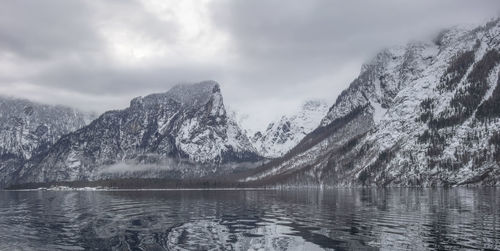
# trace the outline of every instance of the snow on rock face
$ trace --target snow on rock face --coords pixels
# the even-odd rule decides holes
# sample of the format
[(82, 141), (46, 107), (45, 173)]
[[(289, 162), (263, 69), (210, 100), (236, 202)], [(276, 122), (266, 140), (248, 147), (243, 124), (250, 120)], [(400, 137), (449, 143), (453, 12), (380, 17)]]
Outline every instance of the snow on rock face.
[(6, 182), (13, 179), (16, 171), (21, 167), (23, 162), (44, 151), (54, 143), (62, 136), (78, 129), (86, 125), (93, 115), (84, 113), (67, 107), (47, 105), (35, 103), (27, 100), (5, 97), (0, 97), (0, 187)]
[(494, 185), (500, 183), (500, 79), (500, 21), (496, 20), (474, 29), (451, 29), (443, 33), (432, 43), (412, 43), (406, 46), (382, 51), (370, 62), (362, 67), (361, 73), (339, 97), (322, 121), (320, 127), (311, 133), (282, 160), (268, 165), (267, 169), (243, 180), (267, 184), (284, 185), (357, 186), (422, 186), (474, 184)]
[(321, 100), (311, 100), (304, 103), (300, 110), (297, 113), (290, 116), (282, 116), (280, 120), (269, 124), (269, 125), (265, 132), (258, 132), (252, 137), (251, 141), (260, 154), (263, 156), (271, 158), (276, 158), (283, 155), (300, 142), (304, 137), (307, 134), (316, 128), (319, 124), (320, 120), (324, 117), (328, 110), (328, 106), (326, 102)]
[(87, 115), (79, 111), (67, 107), (46, 105), (35, 103), (27, 100), (4, 97), (0, 97), (0, 154), (4, 155), (11, 154), (17, 155), (27, 159), (40, 151), (39, 147), (46, 147), (47, 144), (52, 144), (63, 135), (76, 130), (84, 126)]
[(422, 73), (431, 63), (438, 52), (438, 45), (422, 43), (411, 43), (405, 47), (398, 47), (384, 50), (380, 53), (370, 62), (363, 65), (360, 75), (338, 98), (334, 106), (331, 107), (328, 113), (321, 122), (321, 126), (325, 126), (333, 121), (344, 116), (356, 108), (370, 103), (374, 111), (382, 113), (377, 115), (383, 115), (383, 110), (393, 104), (394, 98), (401, 89), (406, 88), (409, 83), (413, 80), (420, 77)]
[(226, 113), (219, 85), (213, 81), (207, 81), (194, 84), (178, 85), (165, 93), (154, 94), (133, 99), (129, 107), (123, 110), (107, 112), (87, 126), (62, 138), (42, 157), (30, 161), (21, 172), (20, 182), (41, 182), (65, 180), (98, 179), (101, 171), (110, 166), (127, 162), (123, 165), (159, 165), (176, 172), (167, 172), (167, 177), (184, 177), (188, 173), (192, 176), (199, 176), (218, 171), (221, 165), (236, 162), (250, 162), (260, 160), (260, 156), (235, 122)]

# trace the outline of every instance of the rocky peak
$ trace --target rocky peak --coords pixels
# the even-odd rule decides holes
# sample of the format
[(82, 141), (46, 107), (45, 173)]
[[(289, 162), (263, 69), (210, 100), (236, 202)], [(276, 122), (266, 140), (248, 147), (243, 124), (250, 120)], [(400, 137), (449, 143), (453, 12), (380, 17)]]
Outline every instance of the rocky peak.
[(189, 84), (180, 84), (176, 85), (166, 92), (162, 93), (151, 94), (144, 97), (136, 97), (131, 102), (131, 106), (135, 106), (144, 105), (149, 107), (174, 101), (180, 104), (182, 108), (186, 109), (191, 108), (197, 108), (204, 105), (216, 96), (221, 96), (220, 87), (218, 83), (214, 81), (204, 81), (199, 83)]
[[(219, 84), (214, 81), (205, 81), (199, 83), (174, 86), (171, 90), (164, 93), (153, 94), (133, 99), (130, 106), (123, 110), (107, 112), (88, 126), (67, 136), (58, 142), (41, 157), (31, 161), (23, 171), (21, 182), (87, 179), (99, 179), (110, 168), (118, 172), (114, 166), (129, 165), (135, 166), (147, 164), (149, 168), (155, 167), (155, 172), (162, 168), (169, 169), (161, 171), (161, 177), (198, 177), (222, 171), (225, 164), (257, 161), (261, 159), (247, 137), (231, 117), (227, 116)], [(153, 175), (150, 169), (142, 171), (142, 175)]]
[(373, 114), (376, 114), (376, 119), (383, 115), (386, 109), (394, 104), (394, 99), (398, 93), (414, 80), (421, 77), (423, 72), (433, 61), (438, 53), (438, 47), (434, 44), (419, 42), (412, 42), (407, 45), (383, 50), (379, 53), (369, 62), (363, 65), (359, 77), (352, 82), (347, 90), (343, 91), (322, 121), (320, 126), (326, 126), (336, 119), (343, 117), (356, 108), (369, 105)]
[(13, 182), (17, 179), (19, 171), (27, 160), (45, 151), (53, 144), (65, 135), (83, 127), (96, 116), (90, 113), (86, 113), (67, 107), (41, 104), (23, 99), (0, 96), (0, 188), (8, 184)]
[(162, 96), (165, 98), (169, 98), (174, 100), (187, 107), (196, 107), (203, 106), (211, 99), (217, 96), (221, 98), (221, 93), (219, 84), (214, 81), (204, 81), (199, 83), (191, 84), (183, 84), (177, 85), (173, 87), (167, 92)]
[(271, 179), (288, 185), (293, 184), (329, 186), (449, 186), (475, 184), (498, 185), (500, 181), (500, 110), (498, 105), (500, 101), (500, 23), (498, 19), (474, 29), (453, 28), (444, 32), (432, 43), (413, 43), (380, 52), (374, 59), (363, 66), (359, 76), (343, 91), (322, 121), (321, 126), (309, 134), (284, 157), (269, 165), (261, 173), (248, 177), (246, 181)]
[(9, 153), (27, 159), (44, 149), (57, 140), (63, 135), (83, 127), (89, 119), (91, 115), (68, 107), (57, 105), (58, 106), (41, 104), (24, 99), (5, 97), (0, 96), (0, 153), (5, 154)]
[(272, 158), (280, 157), (287, 152), (299, 142), (305, 135), (313, 130), (318, 126), (321, 119), (326, 113), (328, 109), (328, 106), (326, 102), (322, 100), (309, 100), (304, 103), (297, 112), (291, 115), (282, 116), (278, 121), (272, 122), (269, 124), (265, 132), (257, 132), (252, 138), (252, 142), (261, 155)]

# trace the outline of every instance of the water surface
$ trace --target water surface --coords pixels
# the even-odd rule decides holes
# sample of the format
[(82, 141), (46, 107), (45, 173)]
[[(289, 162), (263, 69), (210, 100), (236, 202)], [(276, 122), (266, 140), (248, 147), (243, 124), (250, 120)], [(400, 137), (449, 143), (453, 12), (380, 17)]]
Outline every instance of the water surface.
[(268, 191), (260, 190), (242, 191), (0, 191), (0, 250), (230, 250), (428, 250), (440, 249), (449, 250), (500, 249), (500, 190), (493, 188), (471, 189), (461, 188), (457, 189), (359, 189)]

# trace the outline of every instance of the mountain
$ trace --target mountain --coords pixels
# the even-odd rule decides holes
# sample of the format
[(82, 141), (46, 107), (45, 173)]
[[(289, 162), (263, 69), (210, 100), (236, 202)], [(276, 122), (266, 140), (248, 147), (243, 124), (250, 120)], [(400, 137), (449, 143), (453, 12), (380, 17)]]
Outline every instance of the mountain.
[(21, 171), (18, 179), (18, 183), (89, 180), (108, 178), (139, 177), (173, 177), (177, 178), (198, 177), (234, 168), (233, 163), (253, 162), (262, 159), (234, 120), (227, 116), (219, 84), (213, 81), (206, 81), (194, 84), (178, 85), (166, 92), (133, 99), (127, 109), (106, 112), (87, 126), (77, 131), (64, 136), (45, 152), (32, 158)]
[(84, 113), (74, 109), (62, 106), (56, 106), (40, 104), (26, 100), (0, 96), (0, 188), (4, 182), (12, 180), (24, 162), (32, 157), (45, 151), (62, 136), (78, 129), (86, 125), (91, 118), (93, 114)]
[(304, 103), (301, 108), (297, 113), (290, 116), (282, 116), (278, 121), (270, 123), (265, 132), (257, 132), (251, 139), (252, 143), (261, 155), (270, 158), (276, 158), (283, 155), (300, 142), (300, 140), (313, 130), (318, 127), (322, 118), (325, 116), (328, 111), (328, 106), (325, 101), (317, 100), (311, 100)]
[(499, 85), (500, 59), (500, 21), (496, 20), (474, 29), (453, 28), (443, 32), (432, 43), (411, 43), (405, 46), (384, 50), (362, 68), (359, 76), (343, 91), (322, 121), (319, 127), (309, 134), (287, 154), (257, 169), (241, 181), (267, 185), (372, 186), (448, 186), (472, 184), (479, 185), (494, 185), (500, 183), (500, 89)]

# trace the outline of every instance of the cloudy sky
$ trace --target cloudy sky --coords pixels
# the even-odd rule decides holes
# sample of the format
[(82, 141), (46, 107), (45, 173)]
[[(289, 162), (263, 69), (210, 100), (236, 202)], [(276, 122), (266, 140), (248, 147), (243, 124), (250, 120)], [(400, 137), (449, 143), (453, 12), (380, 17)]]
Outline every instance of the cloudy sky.
[(380, 0), (376, 1), (290, 0), (283, 1), (267, 0), (186, 0), (178, 1), (156, 0), (115, 0), (99, 1), (77, 0), (2, 0), (0, 11), (0, 94), (27, 98), (46, 103), (64, 104), (86, 110), (102, 111), (127, 107), (130, 98), (156, 92), (166, 92), (173, 84), (213, 79), (221, 84), (225, 102), (231, 109), (248, 116), (244, 124), (257, 129), (265, 126), (267, 122), (295, 109), (305, 100), (314, 98), (325, 99), (333, 103), (336, 97), (358, 73), (362, 62), (368, 60), (381, 48), (403, 44), (411, 40), (429, 40), (441, 29), (455, 25), (470, 25), (479, 24), (500, 15), (500, 0)]

